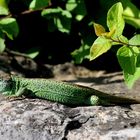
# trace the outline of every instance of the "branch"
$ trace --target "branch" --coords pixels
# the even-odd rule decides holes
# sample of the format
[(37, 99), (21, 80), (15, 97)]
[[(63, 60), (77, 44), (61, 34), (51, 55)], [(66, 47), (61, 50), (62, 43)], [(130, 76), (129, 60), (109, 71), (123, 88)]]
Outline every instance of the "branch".
[(5, 16), (0, 17), (0, 19), (13, 17), (17, 17), (23, 15), (34, 13), (38, 11), (42, 11), (42, 10), (50, 8), (51, 5), (49, 3), (49, 6), (47, 7), (40, 8), (35, 10), (29, 9), (30, 10), (26, 10), (16, 15), (14, 15), (11, 13)]

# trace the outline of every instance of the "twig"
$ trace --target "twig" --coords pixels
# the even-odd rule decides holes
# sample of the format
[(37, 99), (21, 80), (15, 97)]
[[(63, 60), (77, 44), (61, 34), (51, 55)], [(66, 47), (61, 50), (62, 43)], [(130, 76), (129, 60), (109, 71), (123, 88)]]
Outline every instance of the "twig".
[(10, 54), (18, 56), (21, 56), (27, 58), (31, 58), (26, 54), (22, 53), (8, 49), (7, 47), (5, 50), (5, 51)]
[(48, 7), (45, 7), (34, 10), (30, 9), (28, 10), (26, 10), (16, 15), (14, 15), (11, 13), (8, 14), (8, 15), (0, 17), (0, 19), (13, 17), (17, 17), (21, 15), (24, 15), (37, 12), (37, 11), (41, 11), (50, 7), (51, 5), (50, 3)]

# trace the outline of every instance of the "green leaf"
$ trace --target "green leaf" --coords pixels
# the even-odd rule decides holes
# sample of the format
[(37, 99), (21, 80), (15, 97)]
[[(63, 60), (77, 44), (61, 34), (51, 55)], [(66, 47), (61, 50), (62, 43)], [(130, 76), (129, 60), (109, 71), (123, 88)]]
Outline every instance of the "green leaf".
[(140, 78), (140, 68), (136, 68), (135, 73), (132, 75), (128, 73), (125, 71), (123, 71), (124, 78), (125, 82), (128, 87), (128, 88), (132, 88), (134, 84), (136, 81), (137, 80)]
[(123, 14), (123, 8), (121, 3), (119, 2), (115, 4), (109, 9), (107, 16), (107, 25), (109, 29), (109, 31), (115, 30), (114, 36), (116, 37), (120, 37), (118, 36), (122, 35), (125, 24), (122, 14)]
[(8, 15), (9, 13), (8, 5), (7, 4), (7, 0), (0, 0), (0, 15)]
[(47, 24), (49, 24), (49, 28), (53, 29), (57, 29), (56, 28), (60, 31), (62, 32), (69, 33), (71, 28), (71, 20), (72, 16), (70, 12), (66, 10), (64, 10), (59, 7), (57, 8), (52, 8), (46, 9), (42, 11), (42, 16), (43, 16), (47, 19), (48, 19), (50, 23)]
[(135, 61), (136, 67), (140, 67), (140, 51), (138, 47), (137, 46), (133, 46), (132, 49), (135, 59)]
[(129, 47), (125, 46), (124, 46), (120, 48), (119, 49), (117, 52), (117, 57), (120, 65), (124, 72), (130, 74), (134, 74), (136, 69), (136, 59), (133, 49)]
[(140, 10), (129, 0), (123, 0), (123, 4), (124, 8), (123, 16), (126, 22), (131, 25), (135, 27), (136, 28), (140, 28)]
[(53, 17), (52, 16), (54, 17), (59, 16), (64, 16), (68, 18), (72, 18), (72, 16), (70, 12), (66, 10), (61, 9), (63, 8), (57, 7), (59, 8), (52, 8), (44, 9), (41, 14), (43, 16), (49, 19)]
[(34, 59), (39, 53), (39, 49), (35, 48), (31, 48), (26, 54), (28, 56), (32, 59)]
[(113, 45), (117, 45), (128, 44), (129, 46), (129, 41), (128, 40), (125, 36), (121, 35), (117, 38), (116, 39), (116, 43), (115, 41), (111, 43), (113, 43)]
[(93, 60), (104, 53), (105, 53), (110, 49), (112, 45), (111, 41), (103, 37), (98, 37), (94, 42), (90, 50), (90, 60)]
[(57, 15), (61, 13), (61, 8), (57, 7), (59, 8), (52, 8), (44, 9), (41, 14), (43, 16), (48, 19), (52, 18), (52, 16), (55, 17), (56, 15), (59, 16)]
[(2, 31), (0, 31), (0, 53), (2, 53), (5, 49), (5, 44), (4, 33), (3, 35)]
[(66, 4), (66, 10), (70, 11), (71, 13), (75, 15), (75, 19), (78, 21), (81, 21), (87, 13), (86, 6), (85, 5), (85, 1), (83, 0), (68, 0)]
[(49, 6), (50, 0), (32, 0), (32, 1), (29, 6), (29, 9), (35, 10)]
[(129, 41), (129, 44), (132, 45), (140, 46), (140, 34), (136, 34), (136, 35), (132, 37)]
[(88, 60), (89, 56), (89, 52), (90, 46), (86, 44), (83, 44), (80, 48), (75, 50), (75, 51), (71, 53), (72, 57), (75, 59), (75, 63), (80, 64), (83, 60), (87, 58)]
[(77, 4), (76, 0), (68, 0), (66, 4), (66, 8), (67, 10), (72, 11), (77, 7), (78, 3)]
[(71, 20), (67, 18), (61, 18), (63, 19), (59, 18), (55, 18), (54, 21), (54, 23), (58, 30), (64, 33), (69, 33), (70, 32), (71, 24)]
[[(133, 84), (134, 86), (135, 81), (139, 79), (140, 77), (140, 51), (138, 47), (136, 47), (140, 45), (140, 34), (136, 34), (136, 35), (132, 37), (129, 41), (129, 44), (132, 45), (134, 46), (132, 46), (130, 46), (131, 48), (132, 49), (128, 48), (130, 49), (129, 52), (129, 54), (131, 50), (130, 62), (131, 61), (128, 65), (127, 67), (126, 65), (126, 69), (123, 69), (124, 74), (124, 78), (126, 85), (130, 88), (132, 88)], [(125, 61), (121, 63), (127, 64), (130, 61), (128, 60), (123, 60)], [(134, 45), (136, 45), (135, 47)]]
[(84, 17), (84, 15), (76, 15), (75, 18), (77, 21), (81, 21)]
[(132, 48), (135, 58), (135, 63), (136, 67), (139, 67), (140, 65), (140, 51), (138, 47), (134, 46)]
[(122, 35), (118, 37), (119, 41), (120, 41), (126, 44), (129, 44), (129, 42), (127, 38), (124, 36)]
[(137, 57), (136, 67), (140, 67), (140, 52)]
[(126, 17), (124, 17), (126, 22), (127, 23), (135, 27), (135, 28), (139, 28), (140, 30), (140, 18), (136, 18), (124, 16)]
[(0, 53), (2, 53), (5, 49), (5, 39), (1, 38), (0, 39)]
[(12, 18), (4, 18), (0, 20), (0, 30), (2, 30), (2, 32), (6, 34), (10, 39), (14, 39), (12, 38), (15, 37), (18, 35), (19, 31), (18, 25), (16, 21), (16, 19)]
[(133, 52), (136, 57), (137, 57), (140, 52), (139, 48), (137, 46), (133, 46), (132, 49)]

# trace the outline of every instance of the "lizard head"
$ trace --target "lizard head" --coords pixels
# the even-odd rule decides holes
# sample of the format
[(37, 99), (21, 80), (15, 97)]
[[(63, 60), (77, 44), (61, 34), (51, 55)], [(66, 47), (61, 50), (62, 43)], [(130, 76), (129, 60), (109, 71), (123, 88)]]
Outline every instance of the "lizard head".
[(6, 80), (0, 79), (0, 93), (5, 94), (11, 91), (11, 84), (10, 80)]

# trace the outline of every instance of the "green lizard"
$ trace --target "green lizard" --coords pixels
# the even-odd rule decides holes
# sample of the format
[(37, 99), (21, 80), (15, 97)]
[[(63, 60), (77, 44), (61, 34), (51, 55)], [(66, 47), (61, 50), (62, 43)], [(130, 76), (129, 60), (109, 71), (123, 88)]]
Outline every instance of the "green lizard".
[(77, 105), (75, 106), (83, 105), (81, 106), (88, 105), (112, 105), (119, 104), (117, 105), (126, 104), (131, 104), (140, 103), (140, 101), (134, 99), (121, 97), (110, 95), (94, 89), (92, 88), (81, 86), (65, 82), (60, 82), (52, 80), (45, 79), (31, 78), (32, 79), (27, 78), (23, 78), (15, 76), (10, 76), (12, 77), (8, 80), (0, 80), (0, 93), (11, 97), (14, 96), (18, 97), (24, 95), (24, 96), (28, 96), (40, 98), (45, 99), (52, 101), (58, 102), (63, 104), (72, 105)]

